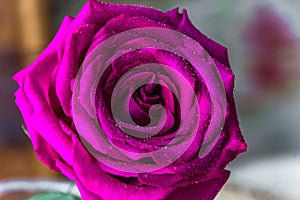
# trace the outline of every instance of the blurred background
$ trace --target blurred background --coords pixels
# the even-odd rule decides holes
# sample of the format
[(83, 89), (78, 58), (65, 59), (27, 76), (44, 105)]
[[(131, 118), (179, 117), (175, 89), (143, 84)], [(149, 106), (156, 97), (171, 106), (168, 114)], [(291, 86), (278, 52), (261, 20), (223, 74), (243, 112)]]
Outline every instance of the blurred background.
[[(250, 191), (253, 199), (264, 199), (254, 197), (260, 194), (251, 191), (258, 191), (289, 200), (300, 199), (300, 139), (300, 4), (300, 0), (253, 0), (249, 1), (227, 0), (140, 0), (115, 0), (108, 2), (145, 5), (154, 7), (165, 11), (175, 7), (186, 8), (192, 21), (205, 35), (228, 47), (232, 68), (236, 76), (235, 96), (242, 130), (249, 147), (247, 153), (241, 155), (228, 167), (234, 171), (230, 179), (230, 189), (243, 188), (246, 193)], [(80, 0), (61, 1), (57, 0), (0, 0), (0, 149), (0, 180), (16, 178), (56, 178), (60, 176), (53, 173), (37, 161), (29, 141), (22, 130), (22, 118), (14, 102), (14, 95), (17, 85), (12, 79), (13, 74), (29, 64), (34, 60), (52, 39), (65, 15), (75, 16), (86, 1)]]

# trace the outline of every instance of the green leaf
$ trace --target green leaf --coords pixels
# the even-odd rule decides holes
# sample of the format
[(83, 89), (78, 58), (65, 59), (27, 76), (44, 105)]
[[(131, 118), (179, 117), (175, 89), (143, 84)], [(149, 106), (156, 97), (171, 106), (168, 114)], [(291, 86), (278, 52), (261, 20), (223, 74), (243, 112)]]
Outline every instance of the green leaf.
[(35, 195), (28, 199), (29, 200), (80, 200), (80, 198), (67, 193), (53, 192), (48, 192), (46, 193), (40, 193)]
[(21, 126), (25, 134), (29, 137), (30, 137), (27, 129), (25, 126), (26, 125), (23, 125)]

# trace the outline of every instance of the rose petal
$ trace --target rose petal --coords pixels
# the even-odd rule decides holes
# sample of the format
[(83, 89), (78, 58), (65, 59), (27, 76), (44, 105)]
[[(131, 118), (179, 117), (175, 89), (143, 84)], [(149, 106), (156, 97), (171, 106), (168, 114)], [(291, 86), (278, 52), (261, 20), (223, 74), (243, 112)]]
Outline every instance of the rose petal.
[[(106, 199), (113, 199), (128, 200), (126, 199), (135, 200), (148, 200), (150, 195), (153, 200), (157, 200), (165, 198), (169, 194), (175, 189), (171, 187), (167, 188), (161, 188), (146, 186), (142, 186), (144, 187), (129, 185), (125, 184), (114, 178), (102, 171), (90, 156), (81, 145), (80, 143), (76, 143), (74, 150), (74, 170), (77, 175), (80, 182), (81, 182), (85, 189), (92, 193), (96, 194), (100, 197)], [(82, 162), (83, 159), (86, 162)]]
[(166, 200), (213, 200), (222, 187), (225, 183), (229, 177), (230, 173), (226, 170), (223, 175), (220, 177), (218, 177), (208, 181), (194, 184), (184, 187), (180, 187), (174, 191), (171, 195), (164, 199)]
[[(57, 34), (53, 40), (38, 58), (35, 62), (25, 69), (16, 74), (14, 78), (18, 83), (20, 87), (16, 93), (16, 102), (22, 114), (35, 150), (40, 160), (50, 167), (52, 170), (59, 171), (55, 164), (55, 160), (61, 159), (59, 155), (65, 156), (68, 163), (72, 163), (65, 148), (64, 150), (61, 145), (66, 145), (67, 148), (70, 143), (69, 139), (65, 137), (63, 133), (56, 134), (55, 127), (59, 130), (57, 120), (53, 115), (51, 106), (46, 102), (49, 102), (48, 90), (47, 86), (50, 86), (51, 76), (48, 74), (52, 74), (57, 66), (59, 58), (58, 57), (61, 53), (59, 47), (63, 41), (66, 32), (72, 21), (72, 18), (67, 17), (64, 20)], [(50, 138), (56, 138), (51, 142), (47, 141)], [(44, 119), (42, 123), (39, 122)], [(49, 129), (46, 127), (52, 127)]]
[(224, 65), (230, 67), (229, 62), (227, 50), (225, 47), (217, 43), (209, 38), (203, 34), (197, 29), (195, 27), (191, 22), (188, 17), (187, 12), (184, 8), (181, 15), (179, 12), (179, 8), (176, 8), (166, 13), (169, 17), (171, 21), (172, 24), (181, 32), (189, 36), (200, 43), (203, 48), (208, 52), (210, 56), (214, 58)]

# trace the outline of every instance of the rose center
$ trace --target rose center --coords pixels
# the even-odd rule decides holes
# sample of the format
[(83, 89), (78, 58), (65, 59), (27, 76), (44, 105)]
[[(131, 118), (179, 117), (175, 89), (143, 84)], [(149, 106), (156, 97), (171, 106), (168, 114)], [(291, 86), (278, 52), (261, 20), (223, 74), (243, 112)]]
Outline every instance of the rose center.
[(142, 86), (135, 90), (135, 91), (131, 97), (129, 103), (129, 112), (133, 122), (140, 126), (145, 126), (149, 125), (152, 120), (152, 123), (156, 124), (163, 114), (164, 113), (163, 111), (164, 107), (163, 100), (161, 94), (161, 88), (162, 86), (158, 84), (147, 84)]

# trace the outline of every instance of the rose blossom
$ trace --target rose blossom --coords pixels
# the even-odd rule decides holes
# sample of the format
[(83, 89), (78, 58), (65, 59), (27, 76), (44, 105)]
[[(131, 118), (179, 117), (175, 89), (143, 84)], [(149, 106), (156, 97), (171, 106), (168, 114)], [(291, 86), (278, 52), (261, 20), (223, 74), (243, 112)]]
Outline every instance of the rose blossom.
[(184, 9), (182, 13), (175, 9), (164, 13), (155, 9), (136, 6), (111, 4), (89, 0), (76, 18), (66, 17), (63, 22), (56, 36), (47, 48), (30, 66), (16, 74), (14, 78), (21, 86), (16, 93), (16, 102), (21, 111), (36, 153), (40, 160), (53, 170), (62, 173), (76, 182), (83, 199), (126, 200), (161, 199), (172, 200), (213, 199), (229, 177), (229, 171), (225, 170), (226, 165), (247, 148), (240, 131), (233, 96), (233, 85), (234, 77), (230, 68), (226, 49), (200, 33), (190, 22)]

